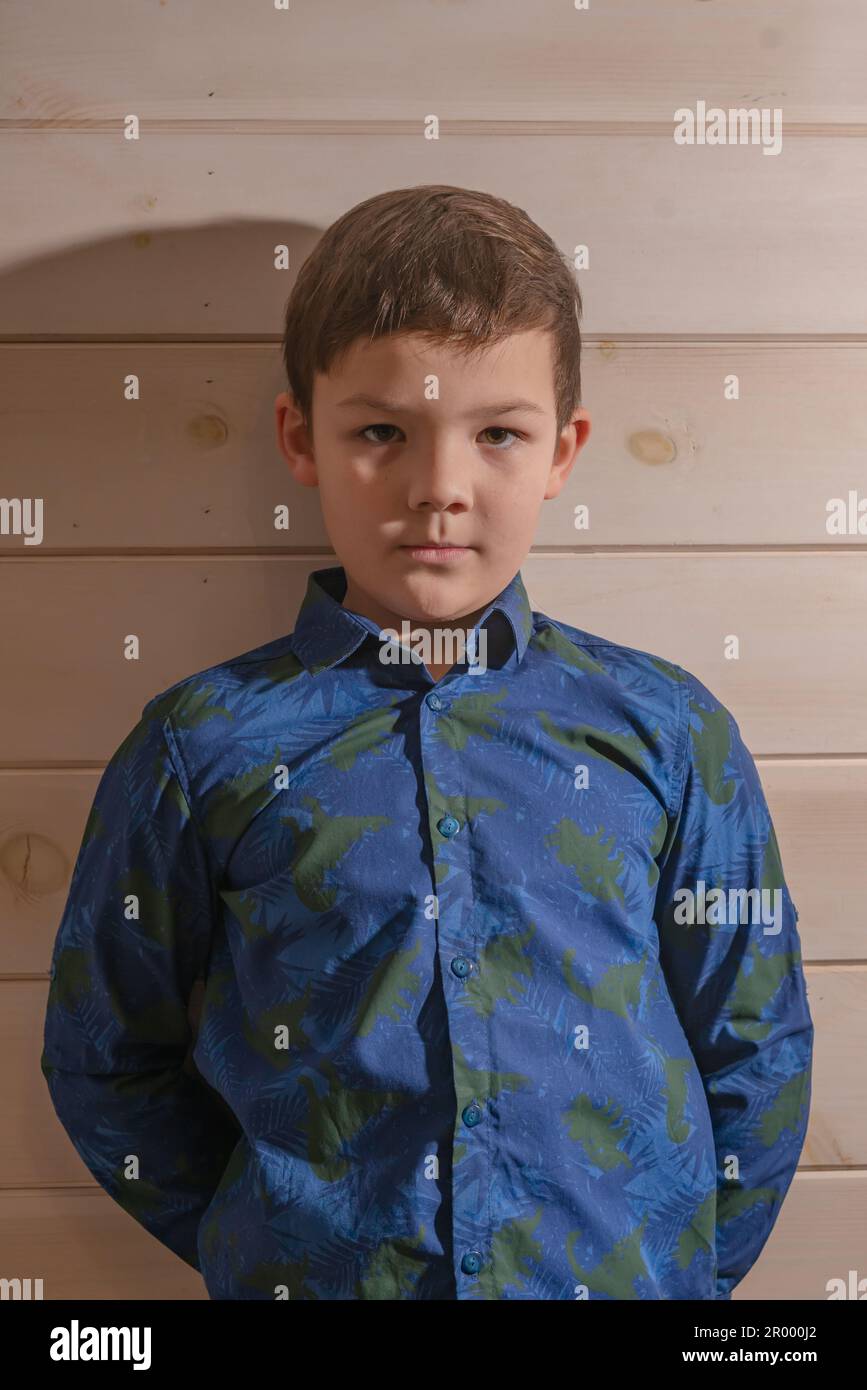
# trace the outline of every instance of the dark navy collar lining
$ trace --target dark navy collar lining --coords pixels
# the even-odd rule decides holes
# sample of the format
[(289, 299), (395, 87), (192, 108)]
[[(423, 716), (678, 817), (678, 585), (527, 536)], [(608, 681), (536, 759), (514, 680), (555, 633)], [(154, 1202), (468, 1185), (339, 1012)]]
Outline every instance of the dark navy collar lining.
[[(380, 626), (372, 620), (343, 607), (341, 602), (347, 587), (345, 568), (337, 565), (312, 571), (308, 577), (307, 590), (296, 620), (292, 645), (299, 658), (311, 673), (333, 666), (355, 651), (370, 634), (379, 639)], [(480, 616), (475, 626), (480, 629), (496, 611), (508, 619), (509, 648), (515, 650), (518, 661), (522, 659), (533, 630), (532, 612), (520, 570), (512, 580), (491, 602)]]

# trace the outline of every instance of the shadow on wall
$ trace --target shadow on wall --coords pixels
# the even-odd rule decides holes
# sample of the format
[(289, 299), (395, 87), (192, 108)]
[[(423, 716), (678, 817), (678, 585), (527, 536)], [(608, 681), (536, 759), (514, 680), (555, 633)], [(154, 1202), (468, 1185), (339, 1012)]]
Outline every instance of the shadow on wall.
[[(3, 484), (4, 496), (43, 498), (43, 537), (38, 545), (3, 536), (3, 554), (26, 556), (103, 551), (300, 550), (332, 554), (315, 490), (296, 486), (278, 452), (274, 436), (273, 400), (286, 385), (281, 355), (284, 307), (297, 271), (322, 234), (316, 227), (282, 222), (238, 221), (223, 224), (140, 231), (44, 255), (0, 273), (0, 318), (5, 369), (3, 373), (4, 458), (14, 461)], [(290, 531), (274, 529), (274, 508), (282, 503), (291, 507)], [(125, 398), (125, 379), (132, 374), (139, 378), (139, 400)], [(276, 248), (286, 246), (287, 269), (275, 269)]]
[[(133, 233), (45, 254), (0, 272), (0, 419), (2, 423), (3, 497), (42, 501), (42, 540), (28, 545), (21, 534), (0, 534), (0, 641), (16, 655), (10, 679), (0, 682), (0, 724), (7, 732), (0, 760), (0, 917), (17, 924), (4, 945), (3, 969), (22, 973), (47, 971), (51, 943), (96, 783), (79, 765), (103, 763), (136, 721), (146, 699), (184, 675), (291, 630), (309, 570), (334, 561), (315, 489), (296, 486), (274, 442), (273, 400), (286, 385), (281, 355), (283, 310), (298, 269), (321, 235), (319, 228), (283, 222), (240, 222)], [(308, 564), (258, 563), (255, 557), (268, 551), (304, 553)], [(142, 661), (123, 660), (124, 634), (141, 637)], [(290, 512), (290, 530), (274, 529), (274, 508), (286, 504)], [(275, 246), (287, 246), (289, 270), (274, 269)], [(125, 380), (132, 374), (139, 379), (139, 399), (126, 399)], [(237, 562), (223, 551), (254, 557)]]

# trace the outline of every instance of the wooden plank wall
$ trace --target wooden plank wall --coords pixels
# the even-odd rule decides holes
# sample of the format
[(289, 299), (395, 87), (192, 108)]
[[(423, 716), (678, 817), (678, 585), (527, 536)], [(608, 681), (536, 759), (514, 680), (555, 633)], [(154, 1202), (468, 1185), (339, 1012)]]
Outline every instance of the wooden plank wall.
[[(867, 88), (863, 76), (867, 12), (861, 0), (731, 0), (726, 4), (617, 0), (581, 11), (555, 0), (525, 4), (324, 0), (283, 10), (199, 0), (181, 6), (6, 6), (0, 120), (5, 216), (0, 240), (0, 496), (44, 498), (43, 544), (0, 533), (0, 1107), (0, 1274), (42, 1277), (49, 1297), (205, 1299), (203, 1282), (116, 1207), (84, 1169), (52, 1112), (39, 1067), (49, 956), (98, 773), (149, 697), (179, 677), (291, 630), (309, 570), (333, 561), (314, 492), (293, 486), (274, 446), (272, 401), (282, 386), (278, 333), (293, 274), (325, 225), (354, 203), (386, 188), (441, 181), (489, 190), (526, 208), (567, 253), (586, 244), (584, 389), (594, 432), (562, 495), (546, 505), (524, 576), (535, 608), (687, 665), (730, 705), (760, 766), (800, 921), (817, 1040), (810, 1128), (800, 1168), (766, 1251), (734, 1297), (821, 1299), (830, 1278), (867, 1273), (867, 1082), (860, 1066), (867, 1032), (867, 720), (867, 536), (827, 533), (828, 499), (867, 496)], [(783, 148), (773, 157), (754, 146), (675, 146), (673, 112), (697, 103), (782, 109)], [(126, 632), (142, 634), (141, 662), (120, 659)], [(290, 504), (289, 535), (272, 530), (273, 507)], [(122, 399), (128, 372), (142, 379), (141, 401)], [(738, 633), (742, 659), (724, 660), (723, 638)], [(121, 138), (129, 112), (142, 121), (139, 141)], [(274, 269), (274, 245), (289, 246), (289, 271)], [(574, 530), (574, 508), (590, 507), (590, 530)], [(722, 393), (730, 373), (741, 381), (737, 402)], [(441, 120), (439, 140), (423, 137), (431, 113)]]

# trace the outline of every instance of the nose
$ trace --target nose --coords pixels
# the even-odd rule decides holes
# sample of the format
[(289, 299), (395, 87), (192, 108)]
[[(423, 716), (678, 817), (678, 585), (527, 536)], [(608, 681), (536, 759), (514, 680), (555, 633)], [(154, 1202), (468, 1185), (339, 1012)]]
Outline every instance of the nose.
[(457, 441), (440, 441), (422, 445), (409, 462), (408, 504), (412, 509), (437, 511), (467, 509), (470, 505), (470, 463)]

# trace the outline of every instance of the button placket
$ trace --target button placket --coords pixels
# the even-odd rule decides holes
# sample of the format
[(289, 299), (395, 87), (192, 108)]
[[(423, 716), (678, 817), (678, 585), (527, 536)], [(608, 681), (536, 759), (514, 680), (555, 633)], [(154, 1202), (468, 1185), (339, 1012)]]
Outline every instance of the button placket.
[[(474, 1009), (466, 1007), (465, 991), (444, 989), (448, 1032), (456, 1059), (454, 1076), (458, 1105), (452, 1143), (460, 1148), (456, 1161), (470, 1165), (457, 1198), (452, 1185), (451, 1212), (459, 1296), (469, 1296), (462, 1292), (461, 1274), (475, 1279), (485, 1262), (485, 1244), (489, 1237), (489, 1198), (492, 1158), (489, 1145), (494, 1137), (474, 1132), (486, 1117), (485, 1099), (467, 1095), (462, 1073), (464, 1066), (484, 1074), (491, 1069), (486, 1021)], [(456, 807), (462, 805), (459, 792), (429, 819), (435, 859), (449, 860), (450, 908), (437, 918), (438, 945), (444, 969), (456, 982), (465, 982), (479, 967), (478, 961), (465, 953), (473, 930), (462, 920), (472, 905), (472, 866), (469, 861), (473, 837), (462, 834), (467, 828), (466, 818), (447, 809), (449, 802)], [(448, 797), (449, 786), (460, 785), (460, 760), (456, 749), (438, 736), (436, 723), (425, 719), (425, 708), (439, 717), (453, 704), (434, 689), (423, 694), (419, 733), (430, 789), (436, 788), (439, 797)], [(455, 848), (441, 855), (446, 844)]]

